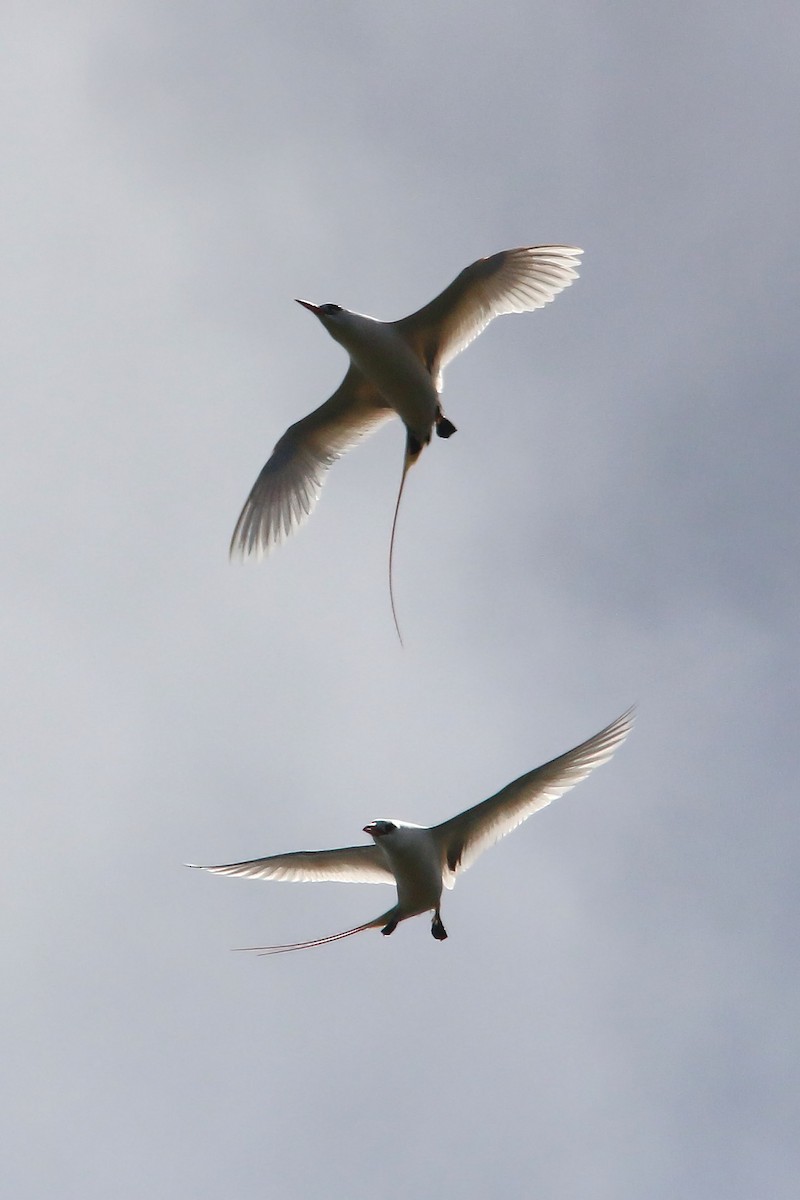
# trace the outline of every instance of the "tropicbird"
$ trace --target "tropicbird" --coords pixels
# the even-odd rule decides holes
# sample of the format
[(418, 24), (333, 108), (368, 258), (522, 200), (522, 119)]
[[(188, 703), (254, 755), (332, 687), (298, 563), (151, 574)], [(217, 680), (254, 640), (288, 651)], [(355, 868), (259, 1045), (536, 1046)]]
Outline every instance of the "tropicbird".
[(430, 303), (401, 320), (385, 322), (329, 303), (317, 305), (304, 300), (296, 301), (316, 315), (328, 332), (349, 353), (350, 365), (340, 386), (320, 407), (289, 427), (277, 444), (253, 486), (235, 526), (230, 546), (231, 557), (264, 554), (280, 543), (309, 517), (317, 501), (329, 467), (344, 453), (396, 413), (407, 427), (405, 455), (390, 537), (389, 578), (392, 612), (397, 626), (392, 586), (392, 561), (396, 523), (407, 472), (430, 441), (434, 428), (440, 437), (449, 438), (456, 428), (444, 415), (439, 399), (445, 366), (498, 315), (540, 309), (575, 280), (582, 250), (573, 246), (547, 245), (506, 250), (470, 264)]
[(432, 936), (439, 941), (447, 937), (440, 915), (442, 888), (453, 888), (457, 875), (472, 865), (479, 855), (533, 814), (586, 778), (596, 767), (608, 761), (632, 728), (634, 709), (630, 709), (598, 733), (562, 755), (518, 778), (493, 796), (436, 826), (426, 827), (395, 819), (374, 820), (363, 828), (373, 843), (332, 850), (291, 852), (243, 862), (211, 866), (188, 865), (219, 874), (294, 882), (323, 881), (396, 884), (398, 903), (383, 914), (352, 929), (303, 942), (247, 949), (264, 954), (276, 954), (328, 944), (373, 928), (381, 928), (382, 935), (390, 935), (401, 921), (432, 910)]

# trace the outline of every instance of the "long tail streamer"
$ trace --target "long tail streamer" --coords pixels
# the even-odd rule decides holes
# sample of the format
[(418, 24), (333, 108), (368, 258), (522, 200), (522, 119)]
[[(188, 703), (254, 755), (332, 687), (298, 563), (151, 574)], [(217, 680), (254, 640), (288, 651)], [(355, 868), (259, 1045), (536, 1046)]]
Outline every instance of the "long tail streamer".
[(299, 943), (261, 947), (243, 947), (235, 948), (234, 952), (243, 952), (254, 953), (260, 956), (272, 955), (321, 946), (341, 940), (373, 928), (377, 928), (386, 922), (391, 914), (391, 909), (390, 912), (361, 925), (332, 935)]
[(393, 559), (396, 529), (400, 505), (408, 472), (410, 468), (417, 460), (421, 452), (421, 448), (415, 438), (407, 432), (406, 446), (403, 469), (395, 507), (391, 530), (388, 567), (390, 600), (393, 619), (400, 644), (403, 646), (403, 640), (397, 616), (394, 596), (393, 581)]

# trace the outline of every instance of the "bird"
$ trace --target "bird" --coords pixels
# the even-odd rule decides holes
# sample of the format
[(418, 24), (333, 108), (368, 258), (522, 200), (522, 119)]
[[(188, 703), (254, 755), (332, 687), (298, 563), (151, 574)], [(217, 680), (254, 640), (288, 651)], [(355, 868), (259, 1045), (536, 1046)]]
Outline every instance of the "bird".
[(350, 364), (340, 386), (321, 406), (290, 426), (280, 438), (247, 497), (230, 541), (230, 558), (265, 555), (303, 524), (316, 506), (328, 470), (337, 459), (390, 418), (399, 415), (406, 428), (405, 454), (390, 536), (389, 583), (392, 616), (402, 644), (392, 586), (392, 564), (396, 524), (407, 473), (435, 432), (442, 438), (449, 438), (457, 428), (444, 414), (440, 402), (444, 367), (474, 340), (493, 319), (502, 314), (535, 310), (550, 302), (577, 277), (582, 249), (565, 245), (539, 245), (506, 250), (471, 263), (429, 304), (400, 320), (381, 321), (334, 304), (297, 300), (349, 354)]
[(192, 864), (185, 865), (223, 875), (296, 882), (328, 881), (395, 884), (398, 903), (376, 918), (344, 931), (302, 942), (242, 949), (269, 955), (323, 946), (378, 927), (385, 936), (393, 933), (401, 921), (432, 911), (431, 934), (438, 942), (448, 938), (440, 914), (442, 888), (452, 889), (458, 875), (472, 865), (481, 854), (532, 815), (587, 777), (596, 767), (608, 761), (631, 730), (635, 712), (632, 707), (598, 733), (562, 755), (525, 774), (501, 789), (498, 793), (438, 825), (427, 827), (396, 819), (375, 819), (362, 828), (373, 840), (369, 843), (340, 849), (292, 852), (236, 863), (207, 866)]

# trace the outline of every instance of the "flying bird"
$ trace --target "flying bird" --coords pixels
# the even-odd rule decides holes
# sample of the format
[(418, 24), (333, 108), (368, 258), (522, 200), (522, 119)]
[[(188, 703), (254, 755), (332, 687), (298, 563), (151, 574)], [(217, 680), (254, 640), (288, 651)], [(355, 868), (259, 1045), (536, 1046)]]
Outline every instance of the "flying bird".
[(396, 884), (398, 902), (383, 914), (352, 929), (308, 941), (248, 949), (265, 954), (276, 954), (328, 944), (373, 928), (380, 928), (383, 935), (390, 935), (402, 921), (432, 910), (431, 935), (440, 941), (448, 937), (439, 914), (443, 887), (452, 888), (458, 875), (472, 865), (483, 852), (533, 814), (586, 778), (596, 767), (608, 761), (632, 728), (634, 709), (630, 709), (594, 736), (571, 750), (520, 777), (493, 796), (436, 826), (426, 827), (395, 819), (374, 820), (364, 827), (372, 843), (339, 849), (285, 853), (239, 863), (198, 867), (218, 874), (292, 882), (325, 881)]
[(502, 314), (536, 310), (552, 300), (577, 277), (582, 251), (575, 246), (547, 245), (506, 250), (470, 264), (436, 299), (402, 320), (384, 322), (329, 303), (317, 305), (304, 300), (296, 301), (315, 315), (329, 333), (349, 354), (350, 364), (342, 383), (326, 402), (293, 425), (281, 437), (248, 496), (232, 535), (230, 557), (264, 554), (283, 541), (308, 518), (316, 504), (328, 470), (339, 457), (392, 416), (399, 415), (406, 428), (405, 456), (390, 538), (389, 579), (392, 610), (399, 637), (392, 585), (392, 560), (397, 517), (407, 473), (431, 439), (433, 430), (444, 439), (456, 432), (440, 405), (444, 367), (479, 335), (492, 319)]

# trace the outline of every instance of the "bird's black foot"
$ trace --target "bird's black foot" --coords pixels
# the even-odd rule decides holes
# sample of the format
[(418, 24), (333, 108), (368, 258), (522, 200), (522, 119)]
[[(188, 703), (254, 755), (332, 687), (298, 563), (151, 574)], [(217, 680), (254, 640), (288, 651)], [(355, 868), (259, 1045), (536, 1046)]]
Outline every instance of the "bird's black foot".
[(448, 936), (446, 931), (442, 923), (438, 911), (434, 916), (431, 929), (432, 935), (435, 939), (440, 941), (445, 940)]
[(381, 933), (385, 936), (391, 935), (397, 927), (399, 921), (392, 919), (381, 929)]
[(457, 430), (453, 423), (451, 422), (440, 412), (436, 419), (436, 433), (441, 438), (448, 438), (454, 434)]

